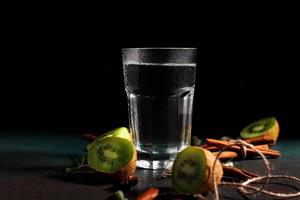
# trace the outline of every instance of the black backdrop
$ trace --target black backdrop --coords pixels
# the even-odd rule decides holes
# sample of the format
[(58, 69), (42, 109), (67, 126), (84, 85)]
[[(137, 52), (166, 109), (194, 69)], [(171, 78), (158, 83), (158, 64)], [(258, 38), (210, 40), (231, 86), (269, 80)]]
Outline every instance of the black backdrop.
[[(296, 69), (299, 65), (298, 52), (295, 48), (297, 44), (295, 40), (296, 33), (287, 26), (279, 32), (276, 21), (269, 23), (267, 28), (260, 24), (242, 28), (238, 22), (230, 26), (227, 21), (216, 24), (208, 22), (196, 25), (195, 30), (189, 30), (189, 24), (183, 27), (180, 21), (171, 22), (166, 26), (156, 28), (144, 26), (128, 26), (130, 21), (121, 22), (111, 21), (81, 21), (71, 17), (60, 19), (44, 18), (40, 20), (34, 15), (31, 20), (19, 18), (12, 23), (8, 23), (5, 52), (1, 72), (1, 117), (0, 128), (5, 129), (21, 129), (75, 131), (79, 132), (88, 131), (102, 132), (118, 126), (127, 126), (127, 102), (123, 84), (121, 54), (121, 48), (126, 47), (198, 47), (198, 58), (193, 123), (193, 135), (217, 137), (224, 135), (236, 136), (243, 126), (257, 119), (272, 116), (277, 117), (282, 129), (282, 137), (299, 137), (298, 129), (299, 91), (299, 78)], [(182, 26), (171, 26), (177, 23)]]

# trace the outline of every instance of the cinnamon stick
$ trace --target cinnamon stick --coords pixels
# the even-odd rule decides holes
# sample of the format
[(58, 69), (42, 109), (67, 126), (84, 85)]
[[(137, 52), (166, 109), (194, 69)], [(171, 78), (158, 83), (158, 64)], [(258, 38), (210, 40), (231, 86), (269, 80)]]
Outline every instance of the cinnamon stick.
[(159, 189), (157, 188), (152, 187), (150, 188), (139, 196), (137, 199), (138, 200), (152, 200), (156, 197), (157, 197), (159, 193)]
[[(213, 139), (208, 138), (206, 139), (207, 143), (217, 146), (222, 147), (222, 148), (231, 144), (233, 143), (229, 142)], [(256, 148), (259, 150), (266, 156), (275, 157), (280, 157), (281, 155), (282, 154), (278, 151), (269, 149)], [(237, 151), (239, 152), (241, 149), (241, 147), (237, 145), (232, 146), (228, 147), (228, 150)], [(253, 155), (258, 155), (256, 151), (255, 150), (246, 148), (247, 155), (248, 154)]]
[(203, 148), (207, 148), (211, 146), (212, 145), (210, 145), (206, 143), (200, 146)]
[(223, 166), (223, 170), (224, 176), (231, 177), (240, 178), (238, 179), (244, 180), (256, 177), (257, 177), (259, 176), (255, 173), (248, 171), (244, 169), (242, 169), (235, 167), (231, 167)]
[(254, 144), (255, 148), (263, 150), (270, 150), (269, 145), (267, 144), (264, 144), (260, 145), (255, 145)]
[(216, 146), (209, 146), (205, 147), (201, 147), (212, 152), (220, 150), (220, 148)]
[[(215, 145), (209, 144), (203, 144), (201, 147), (212, 152), (215, 152), (220, 150), (221, 148)], [(262, 145), (254, 145), (255, 147), (256, 148), (260, 150), (270, 150), (269, 145), (265, 144), (260, 144)], [(233, 155), (228, 157), (232, 158), (236, 158), (235, 157), (232, 153), (231, 155)], [(221, 158), (222, 160), (222, 155)]]
[[(212, 144), (208, 145), (209, 144), (205, 144), (201, 146), (203, 148), (212, 152), (217, 151), (219, 151), (221, 148), (217, 146), (213, 146)], [(255, 148), (262, 150), (270, 150), (269, 146), (267, 145), (269, 144), (264, 144), (262, 145), (255, 145), (254, 144)], [(275, 151), (277, 150), (272, 150), (271, 148), (271, 151)]]
[(273, 146), (275, 143), (275, 139), (270, 135), (265, 135), (261, 136), (252, 138), (244, 139), (242, 140), (244, 141), (251, 144), (256, 145), (263, 144), (267, 144), (271, 146)]
[(89, 141), (93, 141), (96, 140), (97, 136), (93, 134), (89, 133), (83, 133), (82, 136), (83, 138)]
[[(224, 160), (231, 159), (239, 157), (239, 154), (237, 152), (233, 151), (223, 151), (218, 158), (220, 160)], [(214, 152), (212, 153), (216, 156), (219, 152)]]

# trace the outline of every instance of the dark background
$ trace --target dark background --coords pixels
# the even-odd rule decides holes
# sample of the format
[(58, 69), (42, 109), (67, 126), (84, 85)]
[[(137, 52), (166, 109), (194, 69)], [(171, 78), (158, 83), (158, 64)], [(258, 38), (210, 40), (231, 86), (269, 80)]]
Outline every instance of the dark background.
[(121, 56), (121, 49), (125, 47), (198, 47), (198, 57), (193, 122), (193, 134), (201, 136), (219, 137), (223, 135), (237, 136), (242, 128), (249, 123), (260, 118), (274, 116), (279, 120), (282, 138), (299, 137), (298, 125), (299, 97), (299, 77), (297, 69), (299, 65), (299, 40), (293, 12), (281, 13), (282, 12), (266, 13), (261, 16), (251, 13), (247, 16), (241, 16), (242, 10), (236, 15), (228, 13), (216, 16), (213, 13), (204, 17), (193, 13), (185, 19), (175, 13), (164, 18), (149, 16), (141, 11), (126, 15), (122, 13), (115, 17), (101, 12), (76, 12), (76, 14), (63, 11), (52, 12), (41, 10), (33, 13), (29, 12), (24, 15), (6, 15), (4, 32), (0, 86), (1, 92), (0, 114), (1, 118), (0, 124), (1, 130), (33, 130), (39, 133), (44, 130), (75, 132), (91, 131), (100, 133), (119, 126), (127, 126), (127, 103), (123, 80)]
[[(282, 174), (299, 176), (299, 144), (298, 140), (283, 140), (289, 138), (300, 138), (299, 129), (299, 64), (299, 6), (281, 2), (271, 2), (243, 5), (239, 2), (212, 3), (208, 6), (202, 4), (192, 5), (190, 1), (171, 2), (165, 6), (161, 0), (157, 5), (155, 1), (133, 2), (124, 1), (124, 5), (116, 1), (94, 4), (72, 1), (65, 4), (52, 2), (13, 2), (8, 6), (1, 3), (0, 22), (0, 189), (1, 199), (80, 199), (105, 198), (111, 195), (116, 189), (109, 184), (103, 183), (97, 184), (101, 179), (80, 174), (70, 177), (61, 177), (62, 171), (66, 166), (70, 166), (73, 159), (86, 152), (84, 147), (89, 143), (80, 138), (80, 134), (87, 131), (101, 133), (116, 127), (128, 125), (126, 93), (124, 89), (121, 56), (121, 49), (127, 47), (198, 47), (197, 73), (192, 134), (202, 137), (219, 137), (223, 135), (237, 137), (242, 127), (253, 121), (263, 117), (276, 116), (281, 126), (280, 142), (274, 148), (282, 152), (282, 158), (270, 160), (274, 174)], [(154, 180), (154, 172), (147, 170), (138, 170), (139, 181), (138, 186), (124, 194), (129, 198), (134, 197), (149, 187), (157, 186), (167, 190), (171, 185)], [(236, 164), (251, 171), (262, 172), (260, 160), (244, 161)], [(223, 193), (237, 199), (232, 189), (228, 187)], [(277, 191), (288, 192), (283, 187)]]

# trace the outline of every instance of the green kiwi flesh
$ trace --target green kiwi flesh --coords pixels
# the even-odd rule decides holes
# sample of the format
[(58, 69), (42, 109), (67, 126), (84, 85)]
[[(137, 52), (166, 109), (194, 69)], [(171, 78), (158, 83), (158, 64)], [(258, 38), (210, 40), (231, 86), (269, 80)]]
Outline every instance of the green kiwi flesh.
[(265, 118), (254, 122), (247, 126), (242, 130), (240, 134), (242, 138), (252, 138), (261, 136), (271, 132), (270, 131), (276, 126), (277, 122), (276, 118), (272, 117), (270, 118)]
[(133, 144), (127, 139), (122, 138), (118, 137), (104, 137), (106, 138), (98, 139), (87, 146), (88, 154), (88, 158), (87, 156), (89, 166), (97, 171), (105, 173), (113, 173), (118, 171), (127, 165), (133, 158), (134, 152), (135, 150)]
[(172, 184), (175, 189), (179, 192), (187, 194), (193, 194), (199, 191), (200, 187), (205, 183), (206, 177), (206, 169), (207, 167), (206, 162), (206, 158), (205, 154), (201, 149), (197, 147), (189, 146), (179, 153), (176, 158), (173, 164), (172, 173), (171, 180), (172, 178)]

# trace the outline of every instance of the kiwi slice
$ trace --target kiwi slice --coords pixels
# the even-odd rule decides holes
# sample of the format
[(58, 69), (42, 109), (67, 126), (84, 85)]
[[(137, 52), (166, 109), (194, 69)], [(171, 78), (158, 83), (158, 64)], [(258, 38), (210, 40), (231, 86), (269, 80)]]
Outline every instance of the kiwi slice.
[(134, 157), (135, 151), (133, 144), (128, 140), (123, 138), (115, 137), (107, 137), (102, 139), (97, 140), (92, 143), (88, 145), (87, 150), (88, 148), (88, 162), (89, 166), (97, 171), (105, 173), (113, 173), (118, 171), (127, 166)]
[[(205, 193), (213, 189), (213, 182), (211, 174), (213, 165), (215, 158), (213, 154), (206, 150), (199, 147), (189, 146), (179, 153), (176, 158), (173, 164), (172, 172), (172, 176), (171, 176), (173, 188), (177, 191), (181, 193), (188, 194)], [(219, 161), (217, 161), (215, 174), (217, 183), (220, 183), (221, 178), (223, 174), (222, 166)]]
[(279, 132), (279, 126), (278, 122), (275, 117), (270, 117), (272, 118), (266, 118), (258, 120), (245, 127), (241, 132), (240, 134), (242, 138), (242, 139), (246, 139), (257, 138), (261, 137), (273, 139), (274, 143), (272, 144), (273, 146), (276, 142), (278, 138)]
[(89, 166), (99, 172), (113, 177), (119, 180), (125, 180), (131, 175), (133, 175), (136, 169), (136, 163), (137, 155), (136, 150), (133, 144), (131, 135), (126, 127), (122, 127), (110, 131), (104, 134), (87, 146), (88, 154), (87, 158)]
[(102, 138), (110, 137), (115, 136), (113, 137), (118, 137), (130, 140), (131, 142), (132, 140), (131, 136), (127, 128), (125, 127), (118, 127), (120, 128), (116, 128), (105, 133), (100, 136), (99, 135), (99, 139), (104, 139)]

